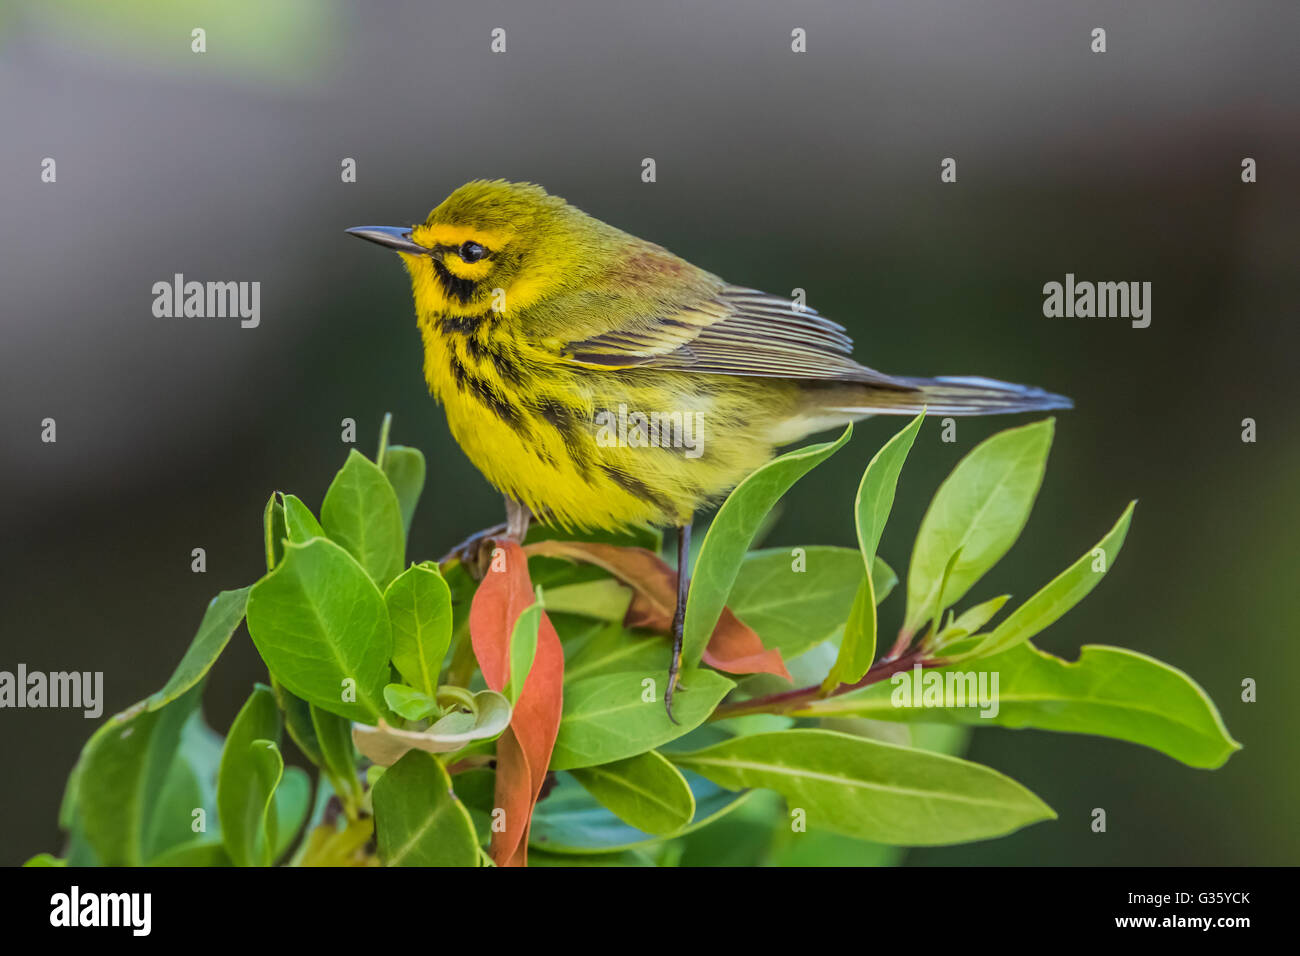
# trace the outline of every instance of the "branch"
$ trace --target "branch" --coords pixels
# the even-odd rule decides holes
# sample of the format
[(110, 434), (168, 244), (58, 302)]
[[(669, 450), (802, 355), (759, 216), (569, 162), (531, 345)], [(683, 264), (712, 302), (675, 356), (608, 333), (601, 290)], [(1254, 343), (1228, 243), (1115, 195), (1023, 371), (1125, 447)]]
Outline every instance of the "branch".
[(910, 669), (918, 663), (923, 667), (939, 666), (943, 661), (926, 659), (924, 648), (918, 647), (898, 657), (877, 661), (860, 680), (852, 684), (842, 684), (829, 694), (824, 693), (820, 684), (779, 693), (766, 695), (746, 700), (722, 704), (716, 708), (710, 720), (719, 720), (745, 715), (760, 713), (784, 714), (800, 709), (805, 705), (817, 700), (841, 695), (890, 678), (893, 674)]

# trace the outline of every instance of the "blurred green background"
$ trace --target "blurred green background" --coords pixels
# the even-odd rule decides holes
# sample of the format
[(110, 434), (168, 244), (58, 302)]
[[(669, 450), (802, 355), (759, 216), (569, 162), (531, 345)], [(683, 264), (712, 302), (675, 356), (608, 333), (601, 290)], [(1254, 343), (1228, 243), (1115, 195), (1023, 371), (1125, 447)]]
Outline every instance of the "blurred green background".
[[(343, 235), (348, 225), (412, 223), (468, 178), (528, 179), (733, 281), (779, 293), (804, 287), (812, 305), (850, 328), (860, 361), (897, 374), (980, 374), (1068, 393), (1041, 498), (1019, 545), (970, 595), (1029, 594), (1098, 539), (1131, 497), (1141, 501), (1117, 571), (1038, 643), (1068, 658), (1089, 641), (1133, 647), (1184, 669), (1209, 691), (1244, 750), (1212, 774), (1120, 742), (997, 728), (975, 733), (968, 755), (1022, 780), (1061, 815), (1000, 841), (908, 853), (909, 864), (1295, 864), (1296, 706), (1281, 675), (1297, 671), (1297, 274), (1300, 73), (1293, 47), (1300, 16), (1295, 3), (1097, 2), (1054, 11), (1032, 2), (735, 2), (616, 5), (594, 0), (549, 3), (83, 2), (0, 6), (0, 282), (0, 509), (0, 668), (104, 671), (107, 715), (147, 695), (169, 676), (214, 592), (250, 583), (262, 572), (261, 511), (271, 489), (293, 490), (315, 506), (343, 456), (340, 419), (356, 419), (361, 449), (372, 451), (383, 412), (395, 413), (394, 440), (426, 451), (431, 477), (412, 532), (412, 555), (426, 558), (500, 517), (500, 499), (459, 453), (425, 387), (406, 279), (396, 259)], [(0, 710), (1, 863), (60, 847), (55, 812), (65, 777), (94, 724), (69, 711)], [(851, 502), (862, 467), (899, 421), (875, 420), (791, 494), (769, 544), (852, 543)], [(908, 463), (880, 553), (902, 572), (928, 497), (962, 453), (1014, 419), (961, 420), (952, 445), (928, 422)], [(1140, 331), (1117, 319), (1044, 319), (1041, 287), (1070, 271), (1081, 279), (1153, 282), (1153, 324)], [(261, 281), (261, 322), (153, 318), (151, 285), (178, 272), (192, 279)], [(223, 730), (263, 670), (242, 628), (207, 685), (207, 717)], [(882, 608), (884, 630), (900, 623), (900, 594)], [(1092, 27), (1107, 28), (1109, 53), (1089, 52)], [(939, 161), (957, 158), (958, 183), (940, 184)], [(1259, 183), (1239, 181), (1244, 156), (1258, 160)], [(1091, 808), (1107, 809), (1109, 832), (1090, 832)], [(489, 53), (489, 32), (507, 29), (507, 53)], [(1239, 701), (1244, 677), (1259, 681), (1259, 702)], [(640, 182), (642, 158), (657, 159), (658, 183)], [(1258, 420), (1258, 443), (1242, 444), (1242, 418)], [(207, 574), (190, 572), (193, 547), (207, 549)], [(794, 27), (807, 29), (808, 53), (789, 51)], [(58, 443), (39, 441), (44, 417), (57, 419)], [(57, 184), (40, 182), (43, 158), (57, 160)], [(357, 160), (358, 182), (339, 181), (344, 157)], [(191, 53), (192, 28), (206, 29), (207, 53)]]

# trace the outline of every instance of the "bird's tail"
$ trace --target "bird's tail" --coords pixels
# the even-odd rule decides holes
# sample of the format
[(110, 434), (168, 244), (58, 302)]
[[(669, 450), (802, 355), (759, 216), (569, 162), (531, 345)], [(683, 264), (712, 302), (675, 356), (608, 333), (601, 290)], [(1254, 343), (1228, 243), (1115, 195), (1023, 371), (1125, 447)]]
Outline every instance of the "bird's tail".
[(952, 376), (929, 378), (891, 377), (905, 388), (867, 386), (851, 396), (839, 391), (833, 402), (822, 406), (826, 411), (857, 416), (881, 414), (917, 414), (924, 406), (930, 415), (968, 416), (1027, 412), (1072, 408), (1071, 399), (1035, 387), (970, 376)]

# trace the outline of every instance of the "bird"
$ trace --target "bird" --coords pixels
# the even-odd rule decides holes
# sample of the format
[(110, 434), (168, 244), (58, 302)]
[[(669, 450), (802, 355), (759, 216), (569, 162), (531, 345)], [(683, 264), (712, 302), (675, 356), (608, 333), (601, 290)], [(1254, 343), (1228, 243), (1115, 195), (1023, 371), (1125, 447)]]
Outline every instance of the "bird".
[(911, 377), (884, 374), (855, 361), (846, 328), (799, 301), (728, 282), (657, 245), (601, 221), (533, 183), (476, 179), (457, 188), (419, 223), (407, 226), (359, 226), (345, 231), (397, 252), (409, 275), (428, 388), (445, 410), (451, 434), (472, 463), (506, 499), (506, 523), (472, 538), (466, 545), (503, 536), (521, 542), (532, 520), (573, 531), (617, 531), (646, 526), (676, 530), (678, 578), (665, 704), (670, 719), (681, 663), (691, 527), (697, 514), (718, 504), (731, 489), (785, 446), (819, 432), (873, 415), (979, 415), (1070, 408), (1070, 399), (1040, 389), (976, 376)]

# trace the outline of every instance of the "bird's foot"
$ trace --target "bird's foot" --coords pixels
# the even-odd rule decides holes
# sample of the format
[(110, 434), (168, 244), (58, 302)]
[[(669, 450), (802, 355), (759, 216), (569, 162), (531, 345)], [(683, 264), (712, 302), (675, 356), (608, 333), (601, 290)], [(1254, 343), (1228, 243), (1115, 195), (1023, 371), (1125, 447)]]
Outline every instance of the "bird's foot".
[(459, 561), (476, 580), (481, 579), (491, 561), (492, 547), (498, 539), (506, 537), (508, 529), (507, 524), (503, 523), (474, 533), (448, 551), (438, 562), (441, 567), (453, 561)]
[(529, 528), (532, 515), (528, 508), (507, 496), (505, 500), (508, 521), (474, 533), (452, 549), (438, 561), (440, 567), (454, 560), (459, 560), (476, 580), (481, 580), (486, 572), (491, 561), (495, 544), (500, 541), (512, 541), (517, 544), (522, 544)]
[(681, 725), (673, 714), (672, 707), (674, 692), (679, 687), (678, 674), (680, 666), (680, 638), (674, 635), (674, 653), (670, 663), (667, 687), (664, 696), (664, 701), (667, 714), (671, 722), (676, 725)]

